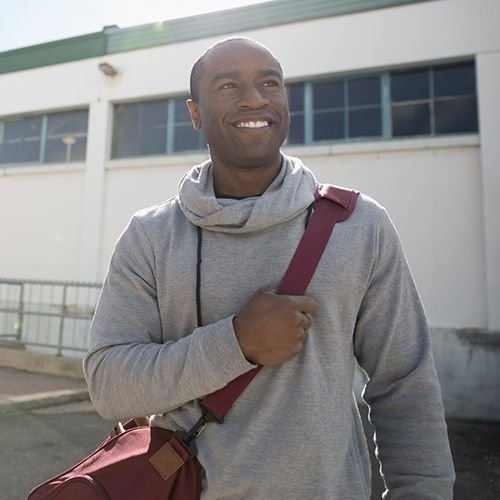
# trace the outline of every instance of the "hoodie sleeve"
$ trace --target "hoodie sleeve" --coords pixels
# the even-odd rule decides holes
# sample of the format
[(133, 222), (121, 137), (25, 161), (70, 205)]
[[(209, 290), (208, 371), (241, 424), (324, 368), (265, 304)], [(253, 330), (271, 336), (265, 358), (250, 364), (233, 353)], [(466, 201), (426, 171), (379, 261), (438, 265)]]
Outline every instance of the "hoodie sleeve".
[(120, 420), (166, 412), (219, 389), (235, 378), (253, 367), (245, 358), (236, 339), (231, 316), (214, 323), (197, 329), (176, 341), (161, 342), (167, 335), (163, 332), (157, 299), (155, 272), (155, 256), (148, 238), (139, 221), (134, 217), (117, 242), (91, 326), (91, 346), (84, 360), (84, 370), (92, 402), (99, 413), (106, 419)]
[(451, 499), (454, 480), (454, 470), (449, 445), (440, 389), (432, 357), (430, 336), (422, 304), (403, 253), (398, 236), (385, 210), (380, 217), (374, 243), (377, 251), (368, 288), (360, 308), (355, 334), (355, 353), (360, 365), (367, 375), (368, 381), (362, 396), (369, 407), (370, 422), (375, 426), (377, 453), (387, 490), (385, 499)]

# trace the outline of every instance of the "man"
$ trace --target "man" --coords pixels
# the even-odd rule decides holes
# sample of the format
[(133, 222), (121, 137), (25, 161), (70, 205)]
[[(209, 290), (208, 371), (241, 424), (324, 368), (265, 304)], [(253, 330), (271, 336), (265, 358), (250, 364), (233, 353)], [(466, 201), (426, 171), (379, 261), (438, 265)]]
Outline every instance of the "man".
[(84, 365), (93, 403), (104, 417), (115, 420), (154, 414), (153, 425), (189, 430), (201, 415), (196, 400), (222, 387), (257, 364), (265, 366), (233, 406), (223, 425), (210, 424), (197, 442), (198, 457), (204, 469), (202, 499), (314, 499), (370, 499), (370, 467), (364, 435), (352, 390), (356, 360), (369, 377), (364, 393), (376, 431), (378, 452), (389, 498), (451, 499), (454, 475), (425, 316), (397, 236), (385, 211), (372, 199), (361, 195), (350, 219), (337, 225), (304, 297), (280, 296), (274, 292), (304, 231), (316, 183), (314, 176), (298, 159), (285, 156), (279, 150), (288, 132), (289, 114), (281, 66), (270, 51), (252, 39), (227, 39), (209, 49), (193, 67), (189, 108), (195, 129), (203, 131), (210, 149), (210, 160), (188, 172), (179, 185), (179, 195), (163, 204), (135, 214), (116, 246), (92, 327), (92, 345)]

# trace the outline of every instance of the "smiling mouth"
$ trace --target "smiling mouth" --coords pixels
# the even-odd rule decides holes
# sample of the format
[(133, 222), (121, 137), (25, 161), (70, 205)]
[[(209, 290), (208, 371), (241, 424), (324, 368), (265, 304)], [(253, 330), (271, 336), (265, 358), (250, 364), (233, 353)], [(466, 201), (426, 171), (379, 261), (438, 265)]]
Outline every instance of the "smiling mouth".
[(245, 122), (241, 122), (236, 124), (237, 129), (238, 128), (257, 129), (259, 129), (266, 128), (270, 126), (270, 122), (268, 121), (247, 121)]

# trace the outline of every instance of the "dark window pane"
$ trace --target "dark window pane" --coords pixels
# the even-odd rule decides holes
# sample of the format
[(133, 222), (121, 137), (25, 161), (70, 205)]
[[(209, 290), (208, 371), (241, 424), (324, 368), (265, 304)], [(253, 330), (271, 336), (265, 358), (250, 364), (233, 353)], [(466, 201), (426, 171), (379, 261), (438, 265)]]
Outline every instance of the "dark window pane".
[(420, 70), (414, 70), (402, 72), (395, 72), (391, 73), (391, 101), (396, 102), (424, 99), (429, 98), (429, 76), (427, 68)]
[(317, 83), (313, 85), (313, 90), (314, 108), (315, 110), (344, 107), (344, 82), (326, 82), (324, 83)]
[(28, 138), (40, 138), (41, 130), (42, 117), (35, 117), (33, 118), (26, 118), (19, 120), (4, 123), (4, 141), (13, 140), (20, 140)]
[(289, 103), (290, 110), (291, 112), (298, 111), (303, 111), (304, 107), (304, 83), (299, 83), (297, 84), (292, 84), (287, 86), (288, 99)]
[(367, 109), (351, 110), (349, 113), (349, 137), (353, 138), (356, 137), (362, 137), (381, 136), (382, 132), (381, 108), (375, 108), (373, 109)]
[(23, 125), (22, 121), (14, 121), (12, 122), (4, 122), (4, 141), (15, 139), (23, 139)]
[(22, 146), (21, 161), (26, 162), (38, 162), (40, 159), (40, 139), (35, 141), (28, 141), (23, 143)]
[(139, 154), (143, 155), (160, 154), (166, 154), (166, 128), (152, 128), (141, 130), (139, 137)]
[(132, 104), (130, 105), (120, 105), (116, 106), (114, 112), (113, 133), (112, 158), (118, 158), (134, 156), (138, 156), (138, 137), (140, 113), (140, 104)]
[(435, 101), (435, 118), (436, 134), (472, 132), (476, 132), (478, 129), (476, 97), (471, 97), (467, 98), (458, 98), (449, 100)]
[(314, 140), (316, 141), (330, 139), (340, 139), (345, 138), (344, 113), (342, 112), (325, 112), (327, 113), (316, 114), (314, 117)]
[(115, 107), (112, 155), (113, 158), (127, 157), (143, 155), (160, 154), (166, 154), (167, 99), (151, 101), (145, 103), (129, 104), (120, 105)]
[(123, 129), (139, 129), (140, 109), (140, 104), (133, 104), (131, 105), (120, 105), (115, 107), (114, 120), (114, 127), (120, 131)]
[(8, 143), (1, 144), (1, 150), (0, 163), (12, 163), (35, 162), (39, 162), (40, 146), (40, 141), (31, 141)]
[(174, 131), (174, 152), (196, 150), (200, 149), (200, 134), (193, 129), (192, 125), (183, 125), (181, 126), (177, 126)]
[(430, 134), (430, 106), (426, 103), (421, 104), (407, 105), (392, 106), (392, 116), (393, 136), (406, 136)]
[(380, 77), (372, 77), (370, 78), (365, 78), (348, 81), (348, 101), (350, 106), (373, 104), (378, 104), (381, 100)]
[(187, 122), (191, 123), (191, 119), (189, 111), (187, 107), (186, 102), (187, 97), (185, 98), (179, 98), (175, 100), (175, 107), (174, 105), (175, 110), (174, 119), (175, 123), (182, 123)]
[(47, 132), (48, 136), (77, 133), (86, 133), (88, 124), (88, 113), (85, 109), (85, 111), (70, 112), (60, 113), (48, 115), (47, 126)]
[(287, 139), (287, 142), (291, 144), (302, 144), (305, 142), (304, 129), (304, 116), (301, 114), (297, 115), (291, 115), (291, 121)]
[(436, 97), (446, 96), (469, 95), (476, 95), (474, 64), (470, 63), (465, 64), (459, 64), (434, 68), (434, 92)]
[(45, 163), (62, 162), (66, 162), (66, 159), (70, 145), (66, 145), (60, 138), (56, 139), (49, 139), (46, 141), (45, 158)]
[(144, 127), (162, 126), (166, 126), (167, 118), (167, 100), (162, 100), (158, 101), (153, 101), (141, 104), (142, 111), (142, 115), (141, 126)]
[(19, 151), (23, 143), (5, 143), (0, 146), (0, 163), (13, 163), (20, 160), (17, 159), (19, 155), (18, 151)]
[(85, 161), (86, 155), (87, 141), (87, 137), (77, 137), (75, 144), (72, 145), (71, 152), (71, 161)]
[(86, 137), (80, 137), (72, 138), (71, 142), (65, 139), (69, 136), (64, 136), (61, 140), (61, 138), (48, 139), (46, 142), (45, 159), (45, 163), (50, 163), (83, 161), (85, 160), (86, 146)]
[(133, 130), (130, 130), (125, 132), (120, 135), (113, 138), (112, 151), (112, 158), (120, 158), (138, 156), (139, 153), (138, 148), (138, 138), (137, 131)]
[(41, 129), (42, 119), (41, 117), (37, 117), (33, 118), (28, 118), (23, 120), (23, 132), (24, 138), (39, 138), (41, 133)]

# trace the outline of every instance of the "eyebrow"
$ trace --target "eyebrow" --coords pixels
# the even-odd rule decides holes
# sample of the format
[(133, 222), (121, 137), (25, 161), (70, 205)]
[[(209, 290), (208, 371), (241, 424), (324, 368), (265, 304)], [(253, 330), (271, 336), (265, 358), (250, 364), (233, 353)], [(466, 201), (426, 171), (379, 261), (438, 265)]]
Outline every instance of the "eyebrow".
[[(215, 75), (212, 79), (211, 84), (213, 84), (218, 81), (224, 79), (238, 79), (241, 73), (240, 71), (228, 71), (226, 72), (222, 72)], [(258, 73), (259, 78), (260, 77), (274, 76), (282, 80), (283, 78), (282, 74), (279, 70), (269, 68), (269, 69), (260, 70)]]

